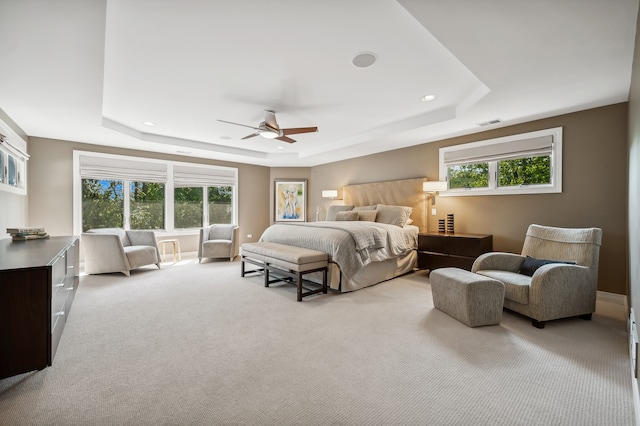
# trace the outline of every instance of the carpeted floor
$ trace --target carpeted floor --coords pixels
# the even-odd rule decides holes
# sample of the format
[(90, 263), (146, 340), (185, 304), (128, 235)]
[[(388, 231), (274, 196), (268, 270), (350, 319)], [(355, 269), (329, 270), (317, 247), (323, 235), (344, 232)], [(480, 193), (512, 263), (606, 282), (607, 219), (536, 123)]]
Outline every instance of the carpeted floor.
[(352, 293), (317, 295), (296, 303), (293, 285), (263, 287), (261, 277), (240, 278), (240, 263), (183, 261), (176, 264), (165, 264), (162, 270), (147, 268), (133, 272), (129, 279), (121, 275), (83, 276), (52, 368), (0, 381), (0, 425), (630, 425), (634, 424), (633, 404), (624, 307), (600, 300), (592, 321), (569, 319), (549, 322), (544, 330), (533, 328), (527, 318), (505, 311), (500, 325), (472, 329), (433, 308), (428, 277), (421, 271)]

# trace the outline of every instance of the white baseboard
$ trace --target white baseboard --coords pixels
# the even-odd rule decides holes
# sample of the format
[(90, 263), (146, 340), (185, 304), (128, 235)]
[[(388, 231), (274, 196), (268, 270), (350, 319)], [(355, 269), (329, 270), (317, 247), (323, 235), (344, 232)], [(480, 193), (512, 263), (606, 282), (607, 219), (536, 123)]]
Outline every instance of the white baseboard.
[(628, 308), (627, 301), (627, 296), (615, 293), (606, 292), (602, 291), (597, 291), (597, 300), (601, 300), (601, 301), (623, 305)]
[(630, 307), (627, 332), (628, 330), (630, 365), (630, 369), (632, 381), (633, 399), (634, 404), (635, 420), (636, 426), (640, 426), (640, 393), (638, 385), (638, 369), (639, 365), (638, 360), (638, 350), (639, 346), (637, 328), (635, 318), (634, 309)]

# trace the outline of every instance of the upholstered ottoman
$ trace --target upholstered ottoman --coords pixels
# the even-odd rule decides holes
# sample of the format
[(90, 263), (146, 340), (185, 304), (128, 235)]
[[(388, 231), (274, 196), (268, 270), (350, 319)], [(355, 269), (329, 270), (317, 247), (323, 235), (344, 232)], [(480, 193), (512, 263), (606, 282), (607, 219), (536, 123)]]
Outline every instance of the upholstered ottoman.
[(500, 281), (457, 268), (442, 268), (433, 270), (430, 274), (430, 279), (434, 306), (438, 309), (470, 327), (474, 327), (499, 324), (502, 316), (505, 291), (505, 285)]

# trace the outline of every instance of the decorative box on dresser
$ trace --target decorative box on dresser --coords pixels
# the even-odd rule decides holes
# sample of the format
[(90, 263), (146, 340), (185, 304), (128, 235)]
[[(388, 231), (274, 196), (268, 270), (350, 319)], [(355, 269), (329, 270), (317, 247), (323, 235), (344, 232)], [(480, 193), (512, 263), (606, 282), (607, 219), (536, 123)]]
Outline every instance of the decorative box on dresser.
[(52, 364), (78, 284), (79, 242), (77, 236), (70, 236), (24, 241), (13, 241), (9, 238), (0, 240), (0, 379), (35, 370), (43, 369)]
[(471, 270), (472, 265), (476, 258), (482, 254), (493, 250), (492, 243), (492, 235), (476, 234), (463, 234), (457, 233), (453, 234), (437, 233), (420, 233), (418, 237), (418, 268), (431, 270), (444, 267), (456, 267), (467, 270)]

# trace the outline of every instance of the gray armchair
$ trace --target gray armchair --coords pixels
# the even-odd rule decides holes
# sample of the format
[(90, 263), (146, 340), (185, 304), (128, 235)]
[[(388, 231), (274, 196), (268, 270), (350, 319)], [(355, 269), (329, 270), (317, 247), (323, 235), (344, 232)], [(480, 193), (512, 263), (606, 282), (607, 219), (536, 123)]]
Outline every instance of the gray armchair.
[[(544, 328), (545, 321), (575, 316), (589, 320), (595, 310), (600, 246), (602, 237), (602, 230), (598, 228), (556, 228), (530, 224), (526, 235), (521, 255), (508, 253), (491, 252), (481, 255), (472, 265), (472, 272), (502, 281), (505, 285), (505, 294), (504, 307), (532, 318), (533, 327)], [(555, 264), (547, 261), (561, 262)]]
[(154, 263), (160, 268), (160, 256), (154, 231), (134, 230), (125, 231), (119, 228), (90, 229), (80, 237), (84, 253), (84, 271), (88, 274), (96, 274), (118, 272), (130, 277), (130, 270)]
[(198, 252), (199, 263), (204, 258), (228, 258), (231, 262), (239, 253), (239, 226), (231, 224), (215, 224), (207, 227), (201, 228), (199, 241)]

